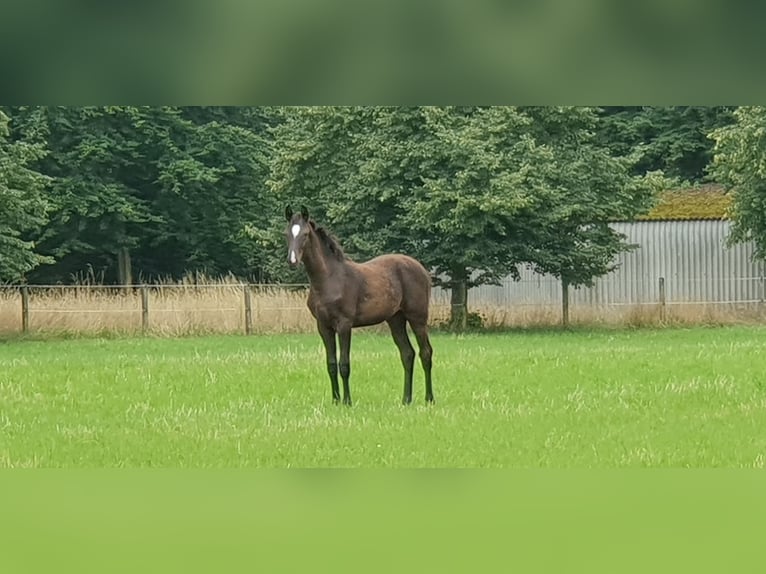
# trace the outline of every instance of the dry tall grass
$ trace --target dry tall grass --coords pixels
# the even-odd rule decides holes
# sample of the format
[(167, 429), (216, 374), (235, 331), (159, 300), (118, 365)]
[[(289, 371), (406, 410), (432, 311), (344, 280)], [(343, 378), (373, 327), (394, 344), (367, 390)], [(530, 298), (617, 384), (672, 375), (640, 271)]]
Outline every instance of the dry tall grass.
[[(29, 324), (31, 333), (70, 334), (132, 334), (142, 332), (142, 303), (140, 290), (91, 285), (29, 288)], [(245, 332), (245, 286), (233, 279), (208, 283), (159, 284), (148, 287), (148, 333), (160, 336)], [(712, 304), (667, 304), (663, 321), (659, 305), (594, 307), (573, 305), (570, 309), (570, 324), (583, 326), (631, 326), (713, 324), (733, 324), (762, 322), (766, 317), (764, 305)], [(252, 332), (257, 334), (315, 332), (315, 323), (306, 306), (306, 289), (301, 286), (280, 286), (250, 285)], [(486, 328), (554, 326), (561, 323), (560, 306), (503, 306), (474, 304), (469, 311), (480, 314)], [(22, 332), (21, 296), (18, 289), (0, 289), (0, 334), (13, 334)], [(434, 302), (431, 309), (431, 322), (434, 326), (448, 322), (450, 309), (448, 304)], [(386, 331), (385, 324), (367, 329)]]
[[(570, 326), (634, 327), (700, 325), (756, 324), (766, 321), (766, 306), (758, 303), (737, 304), (733, 303), (694, 303), (676, 302), (665, 306), (664, 314), (659, 304), (594, 306), (582, 305), (570, 305)], [(476, 304), (469, 311), (477, 313), (482, 317), (483, 325), (488, 328), (519, 327), (540, 327), (560, 325), (562, 320), (561, 307), (553, 305), (530, 305), (514, 307)], [(440, 306), (434, 314), (443, 322), (449, 317), (449, 306)]]
[[(148, 300), (147, 313), (149, 333), (164, 336), (245, 332), (245, 288), (250, 292), (252, 326), (252, 333), (277, 333), (304, 332), (315, 328), (315, 324), (305, 304), (306, 290), (299, 287), (248, 286), (231, 281), (226, 283), (204, 284), (161, 284), (147, 287)], [(29, 329), (31, 333), (82, 334), (130, 334), (143, 332), (143, 311), (141, 290), (99, 286), (29, 288)], [(4, 289), (0, 291), (0, 333), (19, 333), (22, 329), (22, 315), (21, 296), (18, 290)]]

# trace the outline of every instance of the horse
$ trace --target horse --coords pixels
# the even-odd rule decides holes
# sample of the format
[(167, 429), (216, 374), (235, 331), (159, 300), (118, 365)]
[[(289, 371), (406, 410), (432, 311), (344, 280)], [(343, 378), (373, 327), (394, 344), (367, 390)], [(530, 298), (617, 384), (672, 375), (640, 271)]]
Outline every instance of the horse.
[[(399, 352), (404, 371), (403, 405), (412, 403), (412, 384), (415, 353), (407, 332), (408, 322), (418, 343), (421, 364), (425, 374), (425, 401), (432, 404), (434, 400), (431, 375), (433, 350), (428, 335), (428, 320), (431, 285), (431, 275), (419, 261), (404, 254), (384, 254), (362, 263), (353, 261), (347, 257), (337, 239), (309, 217), (308, 209), (302, 206), (300, 213), (294, 213), (289, 205), (285, 209), (288, 264), (296, 269), (302, 262), (310, 282), (307, 305), (314, 318), (326, 351), (327, 371), (330, 379), (333, 401), (336, 405), (340, 400), (338, 372), (343, 380), (343, 403), (350, 406), (352, 402), (349, 384), (350, 372), (350, 350), (352, 329), (387, 322)], [(340, 358), (336, 354), (336, 335), (339, 344)]]

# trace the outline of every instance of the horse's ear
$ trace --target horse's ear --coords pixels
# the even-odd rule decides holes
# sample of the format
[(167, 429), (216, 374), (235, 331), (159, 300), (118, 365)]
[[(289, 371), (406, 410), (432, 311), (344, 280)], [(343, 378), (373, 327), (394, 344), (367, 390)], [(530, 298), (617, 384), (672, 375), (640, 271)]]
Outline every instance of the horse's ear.
[(301, 206), (301, 214), (304, 220), (307, 221), (309, 220), (309, 215), (308, 210), (305, 206)]
[(287, 221), (290, 221), (292, 217), (293, 213), (293, 212), (290, 206), (288, 204), (285, 209), (285, 216)]

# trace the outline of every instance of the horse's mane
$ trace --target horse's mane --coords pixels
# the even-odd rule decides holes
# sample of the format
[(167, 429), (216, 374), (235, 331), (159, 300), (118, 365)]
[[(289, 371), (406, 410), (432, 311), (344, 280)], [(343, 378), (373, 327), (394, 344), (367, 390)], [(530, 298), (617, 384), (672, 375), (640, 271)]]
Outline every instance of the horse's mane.
[(325, 247), (326, 247), (329, 253), (337, 259), (341, 261), (346, 260), (346, 255), (337, 238), (330, 233), (324, 228), (318, 225), (312, 219), (310, 222), (312, 228), (316, 233)]

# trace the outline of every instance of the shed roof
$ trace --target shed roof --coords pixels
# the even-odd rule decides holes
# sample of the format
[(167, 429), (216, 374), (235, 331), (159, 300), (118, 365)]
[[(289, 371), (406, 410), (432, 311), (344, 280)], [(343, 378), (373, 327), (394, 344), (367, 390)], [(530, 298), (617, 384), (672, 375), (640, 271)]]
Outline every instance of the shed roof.
[(668, 190), (661, 193), (658, 202), (648, 214), (638, 217), (637, 220), (642, 221), (701, 220), (724, 220), (729, 219), (729, 210), (731, 205), (732, 197), (730, 193), (726, 193), (724, 186), (719, 184), (705, 184), (694, 187)]

